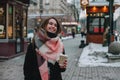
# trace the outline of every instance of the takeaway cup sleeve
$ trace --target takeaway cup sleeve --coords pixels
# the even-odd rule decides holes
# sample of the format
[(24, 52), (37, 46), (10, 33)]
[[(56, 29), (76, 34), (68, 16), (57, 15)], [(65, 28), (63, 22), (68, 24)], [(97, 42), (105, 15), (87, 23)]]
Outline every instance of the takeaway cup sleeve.
[(59, 61), (58, 61), (60, 65), (63, 65), (65, 61), (66, 59), (67, 61), (68, 56), (63, 54), (61, 54), (59, 58)]

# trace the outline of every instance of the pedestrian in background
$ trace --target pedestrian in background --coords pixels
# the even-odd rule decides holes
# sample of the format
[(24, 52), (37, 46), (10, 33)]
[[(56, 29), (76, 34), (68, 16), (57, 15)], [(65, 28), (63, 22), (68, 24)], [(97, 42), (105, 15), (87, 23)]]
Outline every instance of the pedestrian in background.
[(72, 31), (72, 37), (75, 38), (75, 32), (73, 28)]
[(118, 37), (119, 35), (118, 31), (114, 31), (115, 41), (118, 41)]
[(81, 35), (82, 39), (84, 35), (85, 37), (85, 28), (81, 28)]
[(64, 46), (61, 40), (58, 35), (61, 31), (61, 28), (59, 23), (57, 19), (53, 17), (46, 19), (40, 27), (36, 30), (35, 31), (35, 35), (33, 39), (33, 42), (30, 44), (29, 44), (25, 58), (24, 67), (23, 66), (24, 74), (24, 79), (27, 80), (62, 80), (61, 72), (64, 72), (66, 69), (67, 64), (67, 60), (64, 61), (63, 65), (60, 65), (59, 62), (59, 58), (61, 54), (65, 54)]

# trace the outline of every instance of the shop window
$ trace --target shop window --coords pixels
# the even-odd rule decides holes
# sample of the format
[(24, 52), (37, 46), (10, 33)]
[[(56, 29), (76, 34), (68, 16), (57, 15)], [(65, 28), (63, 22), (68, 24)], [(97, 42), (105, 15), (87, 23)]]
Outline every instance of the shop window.
[(24, 10), (23, 13), (23, 37), (27, 37), (27, 11)]
[(6, 19), (5, 21), (6, 17), (5, 5), (4, 4), (0, 4), (0, 38), (2, 39), (6, 38), (6, 24), (5, 26), (6, 22), (5, 23)]
[(99, 32), (98, 27), (99, 29), (99, 18), (90, 18), (89, 20), (89, 24), (90, 28), (89, 26), (89, 31), (92, 33), (98, 33)]
[(105, 20), (106, 19), (102, 18), (100, 20), (101, 27), (100, 25), (101, 29), (100, 27), (101, 30), (99, 30), (103, 33), (104, 32), (104, 28), (106, 23), (105, 24)]
[(8, 32), (8, 38), (13, 38), (13, 6), (11, 5), (9, 5), (8, 10), (8, 30), (7, 28)]
[(94, 27), (94, 33), (98, 33), (99, 32), (99, 28), (98, 27)]
[(89, 32), (92, 33), (103, 33), (104, 31), (104, 18), (90, 18), (89, 21)]

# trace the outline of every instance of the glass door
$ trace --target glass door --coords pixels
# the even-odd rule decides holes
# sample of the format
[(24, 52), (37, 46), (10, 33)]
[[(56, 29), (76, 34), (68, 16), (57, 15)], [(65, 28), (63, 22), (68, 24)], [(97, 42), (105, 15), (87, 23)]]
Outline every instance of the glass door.
[(22, 52), (23, 50), (23, 44), (24, 46), (23, 41), (23, 26), (21, 25), (23, 25), (22, 12), (18, 7), (15, 12), (15, 23), (16, 21), (15, 26), (16, 40), (16, 53)]

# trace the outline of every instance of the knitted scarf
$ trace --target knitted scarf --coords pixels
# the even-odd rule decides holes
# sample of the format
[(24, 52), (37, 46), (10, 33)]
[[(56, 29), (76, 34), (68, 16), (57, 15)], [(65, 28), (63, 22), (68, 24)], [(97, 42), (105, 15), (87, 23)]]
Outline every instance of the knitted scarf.
[(38, 31), (40, 32), (37, 32), (37, 37), (38, 35), (39, 39), (43, 41), (45, 43), (40, 47), (38, 48), (40, 49), (36, 49), (36, 51), (38, 55), (43, 57), (45, 60), (42, 64), (38, 66), (39, 68), (40, 75), (42, 79), (43, 80), (49, 80), (49, 75), (47, 63), (48, 62), (52, 63), (54, 66), (55, 62), (59, 59), (60, 54), (62, 54), (63, 50), (63, 43), (61, 41), (59, 37), (51, 38), (46, 37), (44, 33), (42, 31)]

